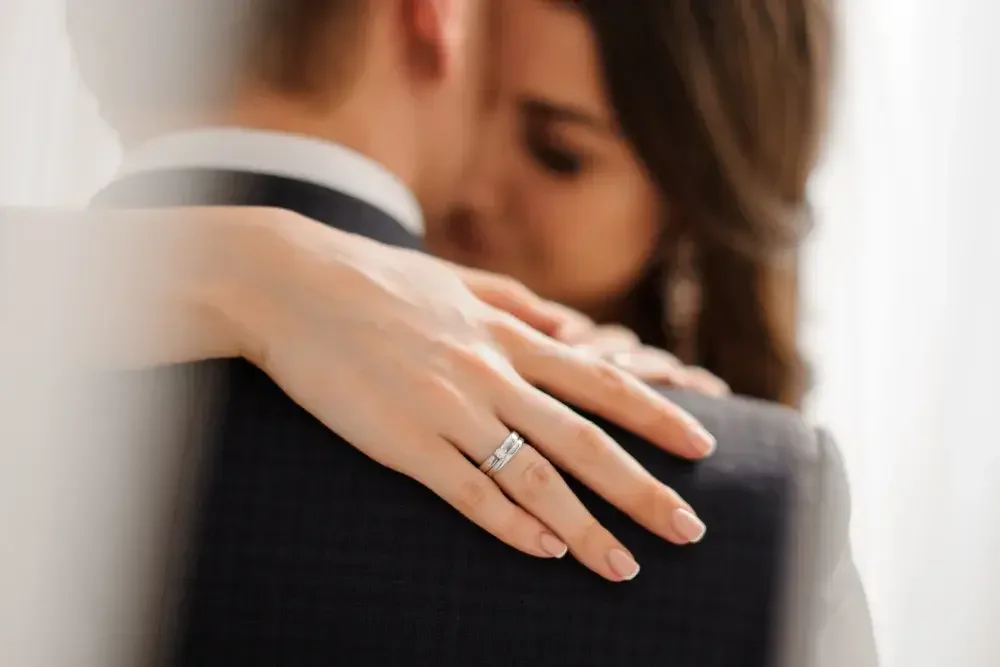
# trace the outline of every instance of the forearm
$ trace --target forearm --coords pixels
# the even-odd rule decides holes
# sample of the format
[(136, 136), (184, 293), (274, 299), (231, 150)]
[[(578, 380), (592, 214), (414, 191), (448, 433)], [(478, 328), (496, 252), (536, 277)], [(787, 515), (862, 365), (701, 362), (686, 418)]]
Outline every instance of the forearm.
[(67, 364), (103, 369), (130, 369), (239, 355), (245, 340), (234, 314), (246, 305), (255, 266), (262, 272), (280, 264), (287, 251), (273, 226), (283, 224), (286, 214), (268, 209), (221, 209), (167, 209), (156, 211), (80, 212), (12, 212), (6, 216), (5, 319), (18, 322), (21, 342), (37, 353), (61, 355)]

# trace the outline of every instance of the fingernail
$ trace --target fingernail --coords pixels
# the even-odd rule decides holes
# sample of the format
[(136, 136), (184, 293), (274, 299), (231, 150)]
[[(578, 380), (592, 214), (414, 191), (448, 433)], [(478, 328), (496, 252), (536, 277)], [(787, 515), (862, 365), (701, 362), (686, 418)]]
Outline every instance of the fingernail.
[(700, 424), (694, 423), (691, 427), (690, 435), (691, 443), (700, 454), (704, 457), (710, 456), (715, 450), (717, 446), (717, 440)]
[(639, 572), (640, 567), (634, 559), (627, 553), (619, 549), (614, 549), (609, 552), (607, 559), (610, 566), (615, 573), (620, 577), (622, 581), (629, 581), (635, 578)]
[(540, 538), (540, 543), (543, 550), (548, 554), (554, 558), (562, 558), (568, 553), (568, 546), (557, 537), (549, 533), (543, 533)]
[(691, 543), (697, 543), (703, 538), (706, 532), (706, 526), (695, 514), (688, 510), (681, 508), (674, 511), (674, 526), (681, 535)]

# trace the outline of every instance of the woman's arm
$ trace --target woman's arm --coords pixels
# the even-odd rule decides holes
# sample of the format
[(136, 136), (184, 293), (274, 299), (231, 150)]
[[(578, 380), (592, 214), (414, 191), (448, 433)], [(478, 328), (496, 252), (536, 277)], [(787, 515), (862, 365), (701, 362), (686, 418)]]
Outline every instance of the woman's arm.
[[(264, 370), (291, 398), (368, 456), (428, 486), (469, 518), (513, 547), (540, 557), (561, 556), (567, 548), (592, 570), (615, 582), (630, 579), (638, 569), (627, 550), (590, 515), (549, 462), (555, 462), (658, 535), (682, 545), (697, 541), (705, 529), (691, 507), (642, 468), (600, 429), (535, 387), (623, 426), (659, 446), (692, 459), (709, 454), (714, 440), (686, 413), (616, 366), (563, 344), (475, 297), (451, 267), (423, 254), (388, 247), (280, 210), (231, 208), (85, 214), (83, 221), (69, 216), (41, 232), (60, 246), (74, 300), (63, 321), (79, 328), (88, 359), (105, 367), (136, 368), (216, 357), (243, 356)], [(503, 472), (492, 478), (476, 468), (506, 437), (514, 428), (530, 441)]]
[(284, 213), (265, 209), (201, 209), (101, 212), (88, 221), (98, 238), (82, 268), (97, 281), (89, 286), (93, 303), (106, 302), (104, 307), (95, 308), (90, 319), (93, 334), (90, 349), (96, 362), (113, 369), (134, 369), (211, 359), (241, 356), (241, 336), (232, 317), (245, 293), (242, 278), (252, 264), (262, 268), (278, 261), (274, 256), (279, 246), (270, 239), (272, 226), (278, 223)]

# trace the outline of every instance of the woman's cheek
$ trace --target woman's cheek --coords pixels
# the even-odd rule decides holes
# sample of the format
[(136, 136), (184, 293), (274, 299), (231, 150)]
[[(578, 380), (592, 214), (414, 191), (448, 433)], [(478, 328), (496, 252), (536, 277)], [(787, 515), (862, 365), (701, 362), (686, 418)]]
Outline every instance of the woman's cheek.
[(537, 242), (546, 249), (546, 254), (553, 258), (573, 254), (573, 250), (579, 243), (582, 237), (588, 236), (589, 221), (585, 205), (581, 207), (581, 200), (586, 198), (552, 189), (539, 193), (535, 200), (531, 217), (533, 221), (531, 232), (537, 237)]
[(550, 280), (559, 286), (559, 292), (574, 300), (603, 293), (609, 272), (616, 273), (615, 265), (622, 260), (613, 228), (609, 236), (608, 215), (603, 209), (603, 202), (593, 197), (593, 193), (580, 192), (574, 197), (567, 197), (555, 204), (545, 226), (546, 242), (550, 258), (548, 263), (549, 271), (554, 274)]

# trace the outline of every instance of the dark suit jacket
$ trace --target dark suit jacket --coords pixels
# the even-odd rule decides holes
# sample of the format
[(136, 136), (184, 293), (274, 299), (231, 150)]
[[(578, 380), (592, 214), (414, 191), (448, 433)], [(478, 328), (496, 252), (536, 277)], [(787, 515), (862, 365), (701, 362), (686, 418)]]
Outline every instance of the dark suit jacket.
[[(719, 440), (718, 452), (706, 462), (686, 463), (610, 424), (597, 421), (645, 467), (688, 499), (710, 528), (702, 544), (678, 548), (654, 536), (577, 483), (572, 487), (598, 518), (633, 551), (644, 569), (633, 583), (609, 584), (571, 560), (551, 561), (522, 556), (475, 526), (422, 486), (370, 460), (295, 404), (264, 373), (241, 359), (196, 365), (198, 370), (215, 370), (218, 379), (195, 525), (181, 576), (167, 584), (184, 592), (175, 629), (166, 637), (171, 665), (223, 665), (509, 667), (517, 665), (723, 667), (866, 667), (876, 662), (867, 605), (847, 545), (848, 497), (843, 467), (833, 444), (789, 410), (739, 398), (716, 400), (674, 392), (665, 393), (696, 416)], [(421, 245), (392, 219), (365, 203), (315, 185), (275, 177), (235, 173), (189, 171), (132, 177), (111, 186), (98, 200), (105, 206), (166, 206), (183, 203), (267, 205), (290, 209), (325, 223), (396, 245), (417, 248)]]

